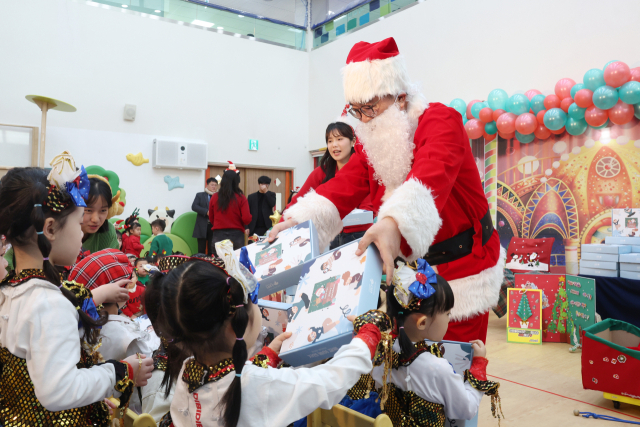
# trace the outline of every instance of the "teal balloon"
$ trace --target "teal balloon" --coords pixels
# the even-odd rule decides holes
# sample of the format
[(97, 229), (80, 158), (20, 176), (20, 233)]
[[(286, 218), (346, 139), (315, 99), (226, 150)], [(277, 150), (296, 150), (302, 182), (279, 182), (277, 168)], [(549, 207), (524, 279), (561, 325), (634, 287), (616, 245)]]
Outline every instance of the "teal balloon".
[(599, 69), (591, 69), (585, 73), (583, 80), (585, 88), (586, 88), (594, 92), (598, 87), (603, 86), (606, 84), (604, 80), (603, 71)]
[(524, 113), (529, 112), (530, 106), (530, 101), (525, 95), (521, 94), (515, 94), (508, 99), (506, 103), (506, 110), (516, 115), (519, 115)]
[(466, 115), (463, 115), (463, 125), (467, 123), (466, 122), (469, 120), (466, 118)]
[(524, 143), (524, 144), (532, 142), (535, 138), (535, 134), (532, 133), (527, 135), (522, 134), (517, 131), (516, 130), (515, 135), (519, 142)]
[(613, 107), (617, 103), (618, 99), (618, 93), (616, 89), (612, 87), (605, 85), (597, 88), (594, 92), (592, 97), (594, 105), (598, 108), (603, 110), (607, 110)]
[(501, 109), (505, 110), (506, 102), (508, 98), (507, 92), (501, 89), (495, 89), (490, 92), (486, 101), (489, 107), (493, 110)]
[(635, 104), (634, 107), (634, 114), (636, 118), (640, 119), (640, 104)]
[(619, 93), (619, 98), (625, 103), (633, 105), (634, 104), (640, 103), (640, 82), (634, 81), (629, 81), (623, 85), (618, 89)]
[(608, 127), (610, 123), (610, 122), (609, 118), (606, 123), (600, 126), (594, 127), (592, 128), (595, 129), (602, 129)]
[(573, 119), (576, 120), (584, 120), (586, 108), (582, 108), (578, 107), (576, 103), (572, 103), (568, 110), (568, 116)]
[(541, 94), (537, 95), (535, 95), (530, 102), (532, 111), (533, 109), (534, 114), (536, 114), (545, 109), (544, 102), (545, 96)]
[(452, 107), (462, 115), (464, 116), (466, 112), (466, 105), (465, 101), (459, 98), (455, 98), (449, 105), (449, 107)]
[(571, 135), (575, 136), (580, 135), (586, 131), (588, 127), (587, 122), (583, 119), (577, 120), (569, 117), (566, 122), (565, 127), (566, 125), (566, 131)]
[(574, 85), (571, 90), (570, 93), (572, 99), (575, 99), (575, 94), (580, 90), (585, 88), (585, 85), (582, 83), (578, 83)]
[(619, 62), (619, 60), (613, 60), (608, 62), (607, 62), (603, 68), (603, 72), (607, 67), (608, 65), (614, 62)]
[(562, 109), (558, 108), (553, 108), (549, 110), (544, 114), (544, 124), (548, 129), (553, 130), (558, 130), (562, 128), (565, 124), (567, 119), (567, 115)]
[(487, 123), (485, 125), (485, 131), (488, 135), (492, 135), (496, 133), (497, 131), (497, 126), (494, 120), (493, 122)]
[(471, 108), (471, 113), (474, 118), (479, 119), (479, 114), (480, 110), (487, 107), (487, 104), (484, 102), (476, 102)]

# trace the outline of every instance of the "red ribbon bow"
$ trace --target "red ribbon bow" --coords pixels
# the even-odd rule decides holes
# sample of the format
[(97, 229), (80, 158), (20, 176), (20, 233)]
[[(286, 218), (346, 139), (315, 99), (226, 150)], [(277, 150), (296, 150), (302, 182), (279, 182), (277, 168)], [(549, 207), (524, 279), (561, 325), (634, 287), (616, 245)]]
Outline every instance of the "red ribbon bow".
[(427, 278), (425, 274), (421, 273), (417, 273), (416, 276), (416, 280), (421, 284), (425, 284), (427, 280)]

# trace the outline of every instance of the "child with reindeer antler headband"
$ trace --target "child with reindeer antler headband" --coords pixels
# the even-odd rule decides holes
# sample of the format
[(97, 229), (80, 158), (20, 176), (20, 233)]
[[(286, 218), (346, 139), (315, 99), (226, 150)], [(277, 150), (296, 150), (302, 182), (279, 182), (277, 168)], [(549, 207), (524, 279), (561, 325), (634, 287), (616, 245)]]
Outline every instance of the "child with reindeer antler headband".
[[(483, 395), (491, 396), (491, 406), (494, 417), (501, 418), (500, 399), (498, 393), (499, 383), (488, 381), (486, 375), (486, 349), (481, 340), (471, 341), (474, 352), (471, 368), (460, 375), (456, 374), (449, 362), (443, 358), (437, 343), (442, 340), (447, 330), (450, 312), (454, 304), (454, 293), (447, 281), (436, 273), (424, 259), (418, 259), (415, 263), (407, 264), (400, 262), (394, 272), (392, 286), (387, 288), (387, 313), (394, 323), (395, 340), (384, 341), (383, 350), (376, 354), (372, 375), (364, 375), (355, 387), (346, 394), (352, 399), (364, 399), (372, 391), (379, 391), (381, 399), (380, 407), (391, 419), (394, 426), (406, 425), (444, 427), (446, 419), (473, 419), (477, 412)], [(435, 344), (428, 345), (425, 340), (432, 340)]]

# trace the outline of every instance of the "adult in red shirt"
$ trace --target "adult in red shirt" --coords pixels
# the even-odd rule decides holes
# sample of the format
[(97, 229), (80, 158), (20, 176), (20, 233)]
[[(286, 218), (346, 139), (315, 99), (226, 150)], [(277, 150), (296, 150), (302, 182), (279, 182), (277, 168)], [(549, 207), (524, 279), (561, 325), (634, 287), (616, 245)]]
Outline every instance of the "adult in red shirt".
[[(325, 140), (327, 145), (327, 149), (324, 154), (319, 163), (319, 167), (315, 168), (309, 176), (300, 190), (293, 197), (291, 201), (287, 206), (287, 210), (294, 205), (298, 199), (307, 194), (310, 190), (314, 190), (322, 184), (335, 177), (336, 173), (345, 166), (355, 151), (356, 138), (352, 127), (344, 122), (336, 122), (328, 125), (325, 134)], [(345, 227), (331, 243), (330, 248), (331, 250), (363, 237), (366, 231), (373, 224), (363, 224), (361, 225), (349, 226)], [(373, 207), (369, 195), (359, 204), (358, 209), (369, 211), (373, 211)]]
[(209, 206), (209, 219), (212, 226), (212, 240), (215, 254), (215, 243), (228, 239), (233, 243), (234, 249), (238, 249), (244, 246), (244, 237), (248, 232), (247, 227), (252, 219), (247, 199), (239, 188), (240, 178), (239, 173), (231, 161), (230, 166), (223, 174), (218, 192), (212, 195)]
[(486, 199), (461, 116), (457, 111), (439, 103), (428, 104), (425, 98), (410, 81), (404, 61), (392, 37), (377, 43), (359, 42), (351, 49), (343, 72), (345, 96), (349, 113), (355, 118), (354, 125), (358, 139), (356, 152), (336, 177), (299, 199), (296, 204), (284, 212), (285, 221), (272, 229), (269, 239), (274, 240), (279, 231), (306, 220), (312, 220), (318, 231), (321, 247), (341, 231), (341, 220), (369, 194), (379, 221), (364, 234), (357, 253), (361, 254), (369, 244), (375, 243), (380, 252), (390, 284), (396, 256), (400, 256), (409, 261), (422, 257), (450, 284), (455, 296), (455, 303), (450, 315), (452, 321), (444, 338), (457, 341), (486, 340), (489, 311), (498, 301), (506, 254), (500, 246), (499, 237), (493, 226)]

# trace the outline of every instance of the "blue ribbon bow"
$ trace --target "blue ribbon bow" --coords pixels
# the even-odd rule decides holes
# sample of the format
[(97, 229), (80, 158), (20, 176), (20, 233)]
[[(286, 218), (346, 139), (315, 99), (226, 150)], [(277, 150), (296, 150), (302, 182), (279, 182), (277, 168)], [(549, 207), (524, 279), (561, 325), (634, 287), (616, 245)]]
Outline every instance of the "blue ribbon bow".
[[(239, 261), (251, 274), (255, 274), (256, 271), (249, 257), (246, 247), (242, 247), (240, 252)], [(252, 292), (248, 294), (248, 298), (252, 301), (253, 304), (257, 304), (258, 298), (258, 293), (260, 286), (260, 282), (257, 282), (256, 288)]]
[[(435, 293), (435, 288), (431, 284), (437, 283), (437, 277), (435, 272), (431, 266), (423, 259), (417, 259), (417, 269), (416, 273), (417, 279), (409, 286), (408, 290), (418, 298), (423, 299), (428, 298)], [(424, 275), (423, 283), (422, 284), (418, 275)]]
[(65, 183), (66, 190), (70, 195), (75, 205), (79, 207), (86, 207), (86, 203), (85, 200), (89, 197), (90, 184), (89, 179), (84, 166), (81, 166), (81, 172), (79, 176), (73, 181)]
[[(82, 305), (81, 310), (85, 312), (88, 315), (94, 320), (98, 320), (100, 316), (98, 312), (94, 302), (92, 298), (87, 298), (83, 301)], [(83, 321), (79, 320), (78, 328), (82, 328), (82, 322)], [(98, 329), (101, 329), (101, 326), (99, 326)]]

